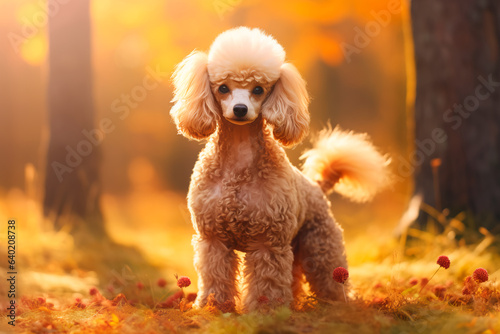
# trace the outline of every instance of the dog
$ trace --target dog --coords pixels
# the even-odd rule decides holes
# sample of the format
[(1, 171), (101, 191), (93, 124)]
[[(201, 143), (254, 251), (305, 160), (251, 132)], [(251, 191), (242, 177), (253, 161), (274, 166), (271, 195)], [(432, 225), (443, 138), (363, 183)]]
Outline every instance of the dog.
[[(347, 267), (342, 228), (335, 222), (330, 210), (330, 204), (326, 196), (333, 190), (356, 201), (367, 201), (389, 182), (388, 159), (375, 148), (367, 135), (327, 128), (318, 135), (312, 148), (303, 155), (304, 163), (302, 172), (291, 164), (283, 148), (293, 146), (301, 142), (308, 132), (310, 118), (308, 110), (309, 98), (305, 82), (296, 68), (286, 61), (284, 48), (271, 36), (256, 28), (238, 27), (221, 33), (214, 41), (208, 53), (195, 50), (177, 66), (172, 76), (174, 89), (173, 106), (170, 112), (180, 134), (195, 140), (209, 139), (194, 168), (187, 198), (195, 232), (192, 243), (195, 251), (194, 265), (199, 276), (198, 293), (194, 306), (203, 308), (211, 294), (217, 303), (242, 303), (242, 310), (247, 311), (258, 309), (264, 300), (267, 305), (289, 305), (303, 296), (303, 277), (307, 279), (311, 291), (318, 299), (333, 300), (344, 300), (342, 286), (331, 278), (335, 267)], [(240, 261), (236, 251), (244, 252), (243, 269), (239, 274)], [(238, 289), (240, 274), (243, 279), (242, 289)]]

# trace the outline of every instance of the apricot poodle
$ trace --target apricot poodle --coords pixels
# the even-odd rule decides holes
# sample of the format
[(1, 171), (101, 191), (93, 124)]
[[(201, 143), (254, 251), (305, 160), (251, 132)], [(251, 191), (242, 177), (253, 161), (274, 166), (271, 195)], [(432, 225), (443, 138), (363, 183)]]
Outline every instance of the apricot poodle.
[[(339, 266), (347, 267), (342, 230), (331, 214), (327, 194), (333, 190), (358, 202), (370, 199), (388, 181), (387, 160), (371, 143), (366, 135), (328, 129), (319, 134), (312, 149), (303, 154), (305, 161), (301, 172), (290, 163), (283, 148), (297, 144), (306, 136), (309, 127), (308, 96), (305, 82), (295, 67), (285, 60), (285, 50), (275, 39), (258, 29), (239, 27), (222, 33), (214, 41), (208, 53), (194, 51), (178, 65), (173, 75), (174, 95), (171, 114), (180, 133), (188, 138), (197, 140), (208, 139), (206, 146), (200, 154), (192, 175), (188, 197), (188, 204), (194, 227), (195, 267), (199, 276), (199, 290), (195, 306), (203, 307), (211, 293), (218, 302), (242, 302), (242, 309), (248, 311), (258, 308), (263, 301), (271, 305), (290, 304), (302, 294), (303, 276), (308, 280), (311, 292), (321, 299), (344, 300), (342, 286), (332, 279), (332, 271)], [(235, 251), (244, 252), (243, 271), (239, 273), (239, 258)], [(242, 289), (238, 291), (240, 275), (244, 281)]]

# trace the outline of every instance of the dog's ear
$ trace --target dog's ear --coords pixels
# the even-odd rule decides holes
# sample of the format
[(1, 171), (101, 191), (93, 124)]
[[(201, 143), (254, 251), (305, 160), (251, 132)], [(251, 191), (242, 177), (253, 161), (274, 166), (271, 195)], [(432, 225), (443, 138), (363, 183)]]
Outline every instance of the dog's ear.
[(264, 103), (262, 109), (262, 114), (269, 124), (273, 125), (273, 134), (275, 139), (285, 146), (291, 146), (300, 143), (307, 133), (309, 128), (309, 114), (308, 110), (309, 98), (306, 88), (306, 84), (297, 69), (291, 63), (286, 63), (281, 66), (280, 73), (280, 77), (276, 83), (270, 95)]
[(219, 116), (217, 104), (211, 90), (207, 68), (208, 57), (206, 53), (198, 51), (194, 51), (177, 65), (176, 69), (172, 76), (174, 88), (174, 97), (172, 102), (175, 103), (170, 112), (180, 133), (189, 138), (199, 140), (203, 139), (211, 135), (215, 131), (217, 124), (217, 120)]

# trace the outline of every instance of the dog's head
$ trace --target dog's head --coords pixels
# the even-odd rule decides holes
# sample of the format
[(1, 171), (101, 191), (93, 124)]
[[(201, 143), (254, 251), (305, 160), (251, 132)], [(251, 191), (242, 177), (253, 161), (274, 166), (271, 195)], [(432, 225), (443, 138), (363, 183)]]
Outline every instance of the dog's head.
[(301, 141), (306, 134), (309, 126), (308, 97), (305, 82), (292, 64), (285, 62), (285, 52), (282, 47), (275, 39), (259, 30), (242, 27), (226, 31), (218, 36), (213, 43), (208, 54), (196, 50), (185, 58), (177, 67), (173, 75), (175, 90), (171, 114), (175, 121), (180, 132), (189, 138), (202, 139), (211, 135), (217, 127), (217, 123), (222, 117), (235, 125), (243, 125), (253, 122), (261, 115), (273, 128), (274, 137), (285, 146), (293, 145)]

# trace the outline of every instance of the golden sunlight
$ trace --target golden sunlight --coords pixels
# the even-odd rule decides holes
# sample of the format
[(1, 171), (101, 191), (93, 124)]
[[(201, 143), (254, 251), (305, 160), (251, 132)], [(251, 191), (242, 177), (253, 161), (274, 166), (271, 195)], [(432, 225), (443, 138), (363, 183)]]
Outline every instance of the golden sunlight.
[(31, 38), (27, 39), (21, 47), (21, 55), (24, 61), (33, 66), (39, 66), (43, 64), (46, 60), (48, 52), (48, 43), (46, 35), (44, 33), (40, 33), (35, 36)]

